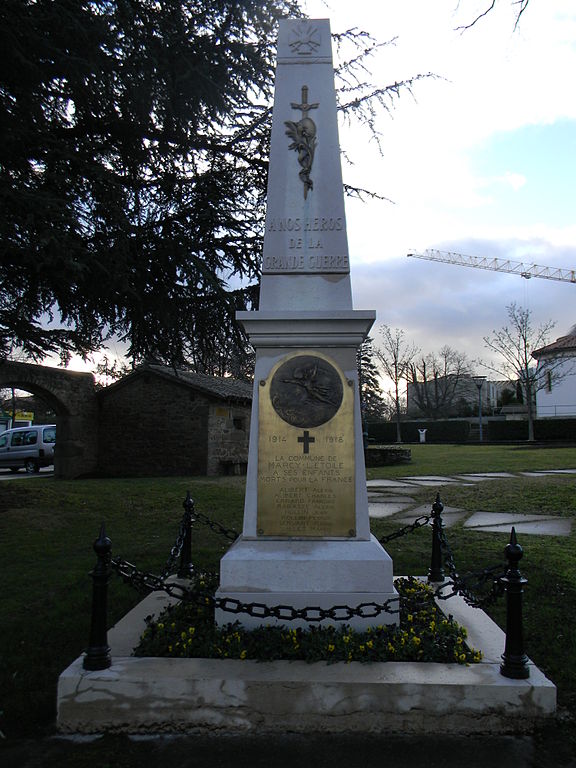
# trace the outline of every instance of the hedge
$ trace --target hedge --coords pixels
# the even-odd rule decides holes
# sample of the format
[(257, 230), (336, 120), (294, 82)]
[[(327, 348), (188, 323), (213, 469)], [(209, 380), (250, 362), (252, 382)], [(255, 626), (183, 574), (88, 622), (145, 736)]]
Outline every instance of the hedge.
[(535, 439), (540, 440), (565, 440), (572, 441), (576, 440), (576, 419), (543, 419), (535, 421)]
[[(433, 421), (418, 420), (401, 422), (401, 430), (402, 442), (420, 442), (419, 429), (426, 429), (426, 442), (436, 443), (453, 442), (465, 442), (468, 438), (470, 430), (470, 422), (453, 420)], [(379, 422), (367, 424), (369, 442), (377, 444), (387, 444), (396, 442), (396, 424), (392, 422)]]
[[(452, 420), (436, 421), (414, 420), (401, 422), (402, 442), (413, 443), (420, 442), (419, 429), (426, 429), (426, 442), (435, 443), (453, 443), (466, 442), (469, 438), (471, 423), (465, 420)], [(490, 442), (519, 442), (528, 440), (528, 420), (484, 421), (483, 440)], [(576, 441), (576, 419), (541, 419), (534, 422), (535, 441)], [(376, 422), (367, 424), (369, 441), (374, 444), (390, 444), (396, 442), (396, 422)]]

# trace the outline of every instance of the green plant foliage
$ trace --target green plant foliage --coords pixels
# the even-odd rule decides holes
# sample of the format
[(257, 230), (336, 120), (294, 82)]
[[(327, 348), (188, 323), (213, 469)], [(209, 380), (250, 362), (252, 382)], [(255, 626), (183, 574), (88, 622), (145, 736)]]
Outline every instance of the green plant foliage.
[[(172, 364), (187, 362), (204, 371), (244, 369), (246, 341), (235, 321), (235, 311), (256, 307), (266, 195), (277, 28), (279, 18), (303, 16), (299, 0), (9, 0), (2, 0), (0, 10), (0, 355), (21, 350), (39, 360), (48, 352), (89, 354), (113, 335), (125, 342), (132, 361), (153, 358)], [(352, 29), (335, 36), (340, 56), (336, 74), (342, 116), (360, 120), (377, 137), (376, 116), (426, 74), (384, 86), (371, 83), (366, 61), (381, 45), (365, 32)]]
[[(1, 4), (0, 147), (0, 242), (2, 246), (0, 329), (0, 350), (8, 351), (14, 343), (38, 358), (46, 351), (93, 349), (113, 331), (128, 342), (130, 356), (136, 359), (153, 355), (174, 363), (186, 355), (200, 363), (218, 341), (235, 339), (234, 310), (250, 308), (255, 296), (267, 170), (269, 106), (274, 78), (274, 42), (278, 18), (301, 13), (294, 0), (196, 0), (161, 2), (114, 0), (7, 0)], [(232, 289), (226, 283), (232, 274), (253, 287)]]
[(184, 602), (167, 608), (156, 621), (150, 621), (134, 654), (138, 656), (255, 660), (259, 661), (302, 660), (309, 662), (370, 662), (403, 661), (437, 662), (462, 664), (481, 661), (481, 653), (466, 646), (466, 631), (449, 616), (445, 617), (435, 605), (432, 588), (413, 578), (396, 579), (395, 585), (401, 598), (400, 622), (398, 626), (381, 624), (363, 631), (357, 631), (348, 626), (336, 627), (314, 627), (305, 630), (266, 625), (250, 630), (245, 629), (237, 622), (216, 628), (212, 612)]

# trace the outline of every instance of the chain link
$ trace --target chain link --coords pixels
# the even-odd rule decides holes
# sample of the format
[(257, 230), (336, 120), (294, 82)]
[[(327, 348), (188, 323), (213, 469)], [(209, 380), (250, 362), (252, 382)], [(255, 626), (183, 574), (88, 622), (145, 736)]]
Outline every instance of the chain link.
[[(474, 572), (461, 577), (458, 573), (453, 553), (446, 537), (445, 528), (441, 525), (439, 538), (443, 554), (443, 561), (449, 573), (450, 579), (438, 587), (435, 592), (435, 597), (440, 600), (446, 600), (460, 594), (471, 607), (483, 608), (495, 603), (505, 592), (504, 586), (501, 580), (507, 571), (500, 565), (494, 566), (478, 572)], [(412, 523), (404, 526), (391, 534), (380, 538), (379, 543), (384, 544), (413, 532), (428, 525), (432, 519), (432, 515), (424, 515), (419, 517)], [(477, 589), (484, 587), (487, 582), (491, 583), (489, 591), (481, 596), (476, 594)], [(493, 575), (497, 570), (501, 571), (498, 576)], [(445, 592), (448, 587), (451, 591)]]
[[(501, 572), (498, 576), (493, 576), (496, 569), (500, 570), (502, 566), (495, 566), (479, 572), (469, 574), (465, 577), (459, 577), (458, 581), (450, 580), (446, 581), (438, 587), (436, 594), (437, 599), (446, 600), (457, 595), (462, 596), (466, 603), (472, 607), (481, 609), (493, 604), (506, 592), (502, 579), (506, 572)], [(488, 583), (490, 584), (489, 590), (483, 596), (479, 596), (476, 591), (477, 588)], [(451, 592), (445, 592), (445, 588), (451, 588)], [(468, 582), (474, 580), (473, 585)]]
[[(157, 575), (140, 571), (136, 566), (120, 558), (110, 558), (109, 565), (124, 581), (141, 593), (153, 591), (163, 591), (181, 601), (216, 609), (236, 615), (242, 613), (262, 620), (273, 618), (282, 621), (302, 620), (312, 623), (329, 619), (340, 622), (346, 622), (355, 617), (367, 619), (376, 618), (382, 614), (398, 614), (400, 610), (400, 597), (392, 598), (384, 603), (369, 602), (353, 607), (346, 605), (335, 605), (328, 608), (313, 606), (298, 608), (283, 604), (272, 606), (257, 602), (247, 603), (231, 597), (216, 598), (211, 592), (197, 590), (177, 581), (167, 581), (167, 577), (174, 572), (174, 567), (184, 544), (187, 524), (199, 521), (234, 542), (240, 535), (233, 529), (227, 528), (200, 512), (192, 511), (193, 507), (185, 502), (185, 510), (176, 540), (161, 575)], [(444, 561), (451, 578), (437, 586), (432, 594), (435, 599), (446, 600), (460, 594), (469, 605), (480, 608), (494, 603), (505, 591), (501, 580), (506, 571), (494, 575), (502, 566), (495, 566), (460, 577), (443, 526), (440, 529), (440, 541), (444, 556)], [(410, 524), (378, 540), (383, 544), (406, 535), (428, 525), (433, 517), (429, 515), (422, 515)], [(482, 596), (476, 595), (476, 590), (490, 582), (490, 590)], [(196, 574), (194, 566), (190, 565), (190, 574), (202, 578), (201, 574)], [(215, 579), (215, 574), (206, 574), (206, 579)]]
[[(188, 522), (189, 512), (187, 509), (182, 518), (176, 540), (174, 546), (172, 547), (164, 568), (161, 574), (161, 578), (165, 579), (165, 578), (176, 571), (176, 562), (181, 554), (185, 539)], [(190, 525), (194, 520), (190, 518)]]
[[(452, 586), (452, 593), (439, 595), (439, 599), (447, 599), (457, 594), (461, 595), (469, 606), (483, 608), (493, 604), (504, 594), (505, 589), (501, 580), (506, 573), (506, 569), (502, 570), (502, 565), (497, 565), (475, 572), (470, 573), (465, 576), (460, 576), (455, 565), (454, 556), (447, 539), (443, 526), (440, 533), (440, 541), (442, 549), (445, 554), (444, 562), (449, 572), (451, 580), (443, 586)], [(483, 595), (476, 594), (479, 588), (483, 588), (489, 581), (490, 587), (487, 593)], [(501, 571), (498, 575), (494, 575), (497, 571)]]
[(227, 528), (216, 521), (211, 520), (209, 517), (200, 512), (196, 511), (195, 514), (195, 519), (211, 528), (215, 532), (221, 534), (234, 543), (240, 534), (232, 528)]
[(208, 592), (193, 589), (186, 585), (175, 581), (168, 581), (156, 575), (140, 571), (133, 564), (118, 558), (111, 558), (110, 563), (111, 568), (120, 575), (122, 579), (140, 592), (161, 591), (184, 602), (221, 610), (233, 614), (245, 613), (254, 618), (263, 619), (273, 618), (283, 621), (292, 621), (300, 619), (312, 623), (329, 619), (344, 622), (354, 617), (367, 618), (375, 618), (383, 613), (398, 614), (400, 597), (394, 597), (383, 603), (370, 602), (362, 603), (355, 607), (344, 605), (335, 605), (328, 608), (317, 606), (310, 606), (299, 608), (283, 604), (272, 606), (257, 602), (247, 603), (231, 597), (218, 598)]
[(453, 554), (447, 539), (443, 524), (440, 528), (440, 542), (441, 548), (444, 554), (444, 558), (443, 559), (451, 578), (456, 582), (458, 582), (459, 578), (455, 563)]
[(404, 526), (391, 534), (384, 536), (379, 539), (379, 544), (384, 544), (413, 532), (418, 529), (427, 525), (431, 521), (431, 516), (427, 515), (419, 516), (413, 523)]
[[(202, 513), (195, 510), (193, 502), (189, 494), (183, 504), (185, 511), (181, 520), (179, 530), (175, 541), (160, 577), (164, 579), (177, 570), (176, 563), (182, 552), (182, 549), (185, 543), (187, 528), (197, 521), (208, 526), (214, 531), (224, 536), (233, 543), (239, 536), (238, 532), (231, 528), (227, 528)], [(190, 576), (194, 575), (194, 566), (190, 564)]]

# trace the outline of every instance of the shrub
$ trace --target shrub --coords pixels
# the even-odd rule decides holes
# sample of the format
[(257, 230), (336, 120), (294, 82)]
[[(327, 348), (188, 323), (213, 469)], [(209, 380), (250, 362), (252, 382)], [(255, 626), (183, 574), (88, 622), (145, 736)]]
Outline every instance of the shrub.
[(348, 626), (334, 627), (312, 627), (308, 629), (292, 629), (282, 626), (262, 626), (252, 630), (245, 629), (236, 622), (220, 627), (215, 626), (212, 611), (187, 603), (181, 603), (166, 609), (156, 621), (150, 621), (133, 655), (140, 656), (230, 659), (267, 661), (286, 660), (324, 661), (329, 663), (344, 662), (424, 661), (462, 664), (481, 661), (481, 653), (465, 645), (466, 630), (449, 617), (444, 616), (434, 602), (432, 588), (410, 577), (396, 580), (395, 584), (401, 598), (400, 626), (380, 624), (363, 631), (357, 631)]

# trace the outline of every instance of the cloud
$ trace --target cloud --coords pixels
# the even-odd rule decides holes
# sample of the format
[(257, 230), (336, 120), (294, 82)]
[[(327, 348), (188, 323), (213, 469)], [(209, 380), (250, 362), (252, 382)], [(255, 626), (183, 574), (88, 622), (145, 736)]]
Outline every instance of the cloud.
[[(510, 274), (405, 258), (408, 252), (435, 248), (476, 256), (484, 256), (576, 269), (576, 226), (570, 201), (576, 199), (576, 151), (551, 152), (548, 141), (576, 134), (576, 100), (571, 98), (576, 61), (576, 11), (572, 0), (550, 0), (528, 6), (518, 30), (514, 31), (516, 9), (512, 3), (497, 3), (493, 12), (467, 32), (454, 32), (457, 26), (473, 19), (472, 3), (455, 3), (451, 0), (406, 0), (402, 3), (350, 3), (339, 0), (328, 0), (326, 4), (310, 1), (307, 6), (332, 19), (332, 29), (364, 27), (381, 40), (398, 35), (397, 45), (385, 47), (374, 61), (373, 78), (384, 84), (421, 72), (433, 72), (445, 78), (419, 82), (413, 96), (402, 96), (391, 116), (383, 114), (379, 125), (383, 138), (383, 158), (370, 148), (369, 134), (357, 126), (341, 127), (341, 142), (356, 163), (343, 171), (347, 181), (382, 193), (396, 204), (346, 202), (354, 303), (358, 309), (377, 309), (377, 321), (372, 333), (376, 338), (381, 324), (402, 328), (410, 339), (428, 353), (447, 344), (468, 354), (471, 359), (490, 357), (482, 338), (507, 322), (506, 306), (513, 302), (530, 309), (535, 325), (553, 320), (558, 324), (552, 333), (561, 336), (576, 322), (576, 285), (536, 278), (529, 280)], [(564, 133), (545, 130), (567, 120)], [(542, 130), (527, 130), (527, 126), (542, 126)]]
[(498, 184), (502, 184), (511, 188), (515, 191), (517, 191), (523, 187), (527, 182), (527, 178), (523, 174), (506, 171), (504, 175), (500, 177), (497, 177), (492, 181)]
[[(372, 335), (376, 336), (378, 327), (383, 324), (403, 329), (409, 339), (428, 353), (446, 344), (466, 353), (472, 359), (488, 356), (482, 338), (504, 325), (507, 319), (506, 307), (513, 302), (530, 309), (534, 323), (538, 325), (551, 319), (556, 322), (553, 338), (563, 335), (576, 321), (576, 285), (536, 278), (526, 280), (516, 275), (407, 258), (397, 258), (390, 261), (352, 266), (352, 279), (355, 307), (365, 309), (377, 309), (377, 320)], [(450, 242), (450, 250), (462, 253), (481, 251), (497, 257), (522, 247), (530, 249), (530, 242)], [(548, 243), (544, 257), (549, 264), (570, 260), (576, 265), (576, 247), (567, 250)], [(535, 241), (532, 249), (543, 249), (544, 243)]]

